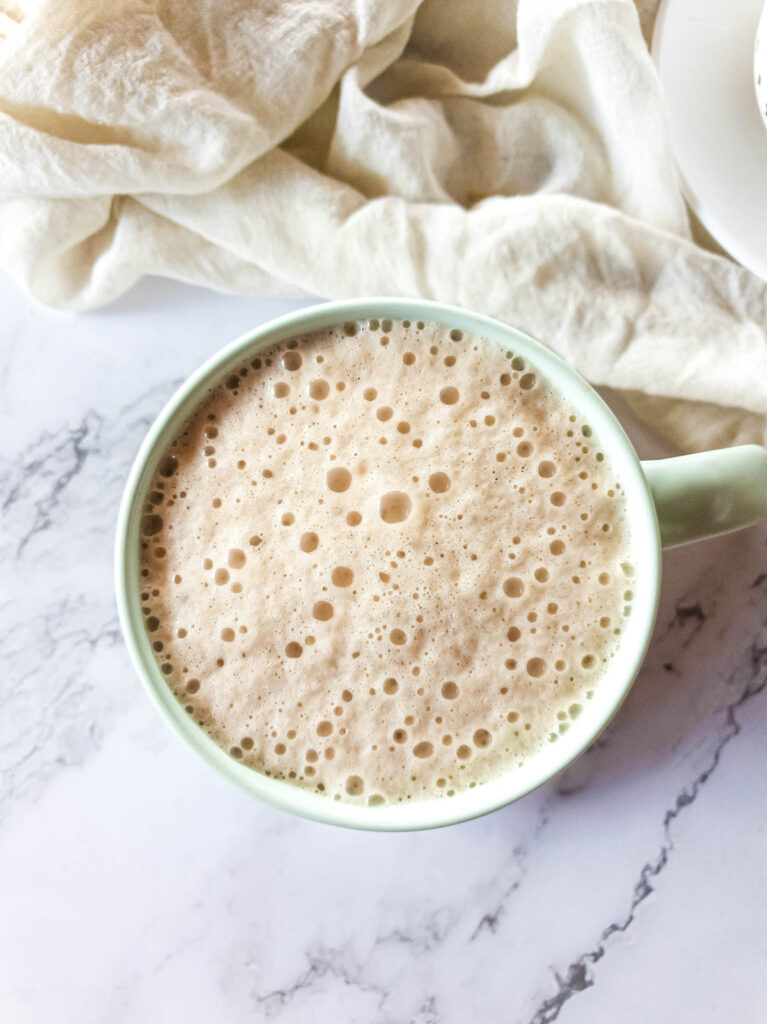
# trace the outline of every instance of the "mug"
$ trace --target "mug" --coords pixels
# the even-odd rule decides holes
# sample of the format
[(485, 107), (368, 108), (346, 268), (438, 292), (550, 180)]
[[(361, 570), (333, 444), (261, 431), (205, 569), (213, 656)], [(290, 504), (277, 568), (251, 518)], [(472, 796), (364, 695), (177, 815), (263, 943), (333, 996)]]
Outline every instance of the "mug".
[[(116, 543), (116, 593), (122, 629), (134, 666), (163, 718), (203, 759), (240, 787), (272, 806), (322, 822), (356, 828), (389, 831), (440, 827), (480, 816), (515, 801), (559, 773), (594, 741), (618, 709), (638, 673), (651, 637), (659, 599), (662, 548), (736, 530), (767, 517), (767, 450), (751, 445), (642, 463), (613, 413), (576, 370), (538, 342), (510, 326), (462, 308), (434, 302), (408, 299), (367, 298), (323, 304), (281, 317), (241, 337), (212, 357), (179, 388), (150, 428), (130, 472), (119, 513)], [(623, 485), (636, 572), (631, 584), (634, 596), (620, 643), (587, 708), (564, 735), (516, 768), (472, 789), (448, 796), (369, 807), (338, 801), (267, 776), (236, 761), (214, 743), (184, 711), (166, 683), (153, 656), (143, 622), (139, 578), (139, 529), (143, 502), (161, 456), (210, 387), (260, 351), (279, 342), (335, 324), (373, 318), (435, 321), (477, 335), (527, 358), (579, 411), (593, 430)]]

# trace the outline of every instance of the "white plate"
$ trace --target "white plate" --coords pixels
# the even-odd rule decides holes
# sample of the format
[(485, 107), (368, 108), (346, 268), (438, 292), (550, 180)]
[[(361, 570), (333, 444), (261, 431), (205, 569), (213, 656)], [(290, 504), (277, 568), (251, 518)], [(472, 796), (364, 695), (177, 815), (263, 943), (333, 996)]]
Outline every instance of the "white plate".
[(670, 120), (671, 139), (681, 176), (684, 196), (707, 230), (734, 258), (767, 281), (767, 132), (759, 115), (753, 81), (753, 49), (763, 0), (663, 0), (655, 23), (652, 51), (665, 92)]

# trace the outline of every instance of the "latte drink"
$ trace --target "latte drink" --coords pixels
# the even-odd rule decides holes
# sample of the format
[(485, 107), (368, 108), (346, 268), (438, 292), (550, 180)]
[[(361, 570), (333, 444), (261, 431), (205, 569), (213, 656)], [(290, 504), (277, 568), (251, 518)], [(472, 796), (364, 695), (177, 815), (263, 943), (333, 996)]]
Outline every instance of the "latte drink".
[(161, 672), (190, 717), (225, 751), (252, 769), (335, 799), (373, 805), (451, 795), (515, 770), (561, 736), (587, 707), (610, 666), (632, 598), (633, 560), (622, 486), (588, 422), (527, 360), (485, 339), (436, 323), (372, 320), (328, 328), (267, 349), (226, 376), (203, 400), (163, 456), (145, 501), (141, 526), (140, 581), (146, 630)]

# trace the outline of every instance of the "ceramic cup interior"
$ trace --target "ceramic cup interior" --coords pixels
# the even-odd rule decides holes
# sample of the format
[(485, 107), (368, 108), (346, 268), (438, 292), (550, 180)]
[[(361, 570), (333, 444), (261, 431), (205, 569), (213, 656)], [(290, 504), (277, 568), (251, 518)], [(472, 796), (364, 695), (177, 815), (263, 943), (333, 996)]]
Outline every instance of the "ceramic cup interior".
[[(147, 434), (130, 473), (119, 514), (116, 545), (116, 592), (123, 631), (134, 666), (165, 721), (208, 763), (241, 788), (272, 806), (326, 823), (375, 830), (403, 830), (432, 828), (467, 820), (509, 804), (550, 779), (587, 748), (607, 724), (627, 694), (644, 657), (656, 615), (660, 582), (660, 542), (654, 506), (638, 457), (616, 418), (595, 391), (569, 366), (538, 342), (509, 326), (459, 307), (417, 300), (372, 298), (322, 304), (272, 321), (225, 346), (186, 381), (166, 405)], [(447, 797), (399, 802), (374, 807), (356, 806), (270, 778), (239, 763), (217, 746), (186, 714), (159, 672), (143, 625), (139, 580), (139, 527), (143, 501), (161, 456), (208, 389), (246, 360), (275, 343), (334, 324), (374, 317), (434, 321), (478, 335), (528, 358), (547, 379), (576, 406), (599, 439), (600, 446), (612, 463), (625, 491), (636, 577), (632, 581), (634, 596), (630, 618), (626, 618), (620, 645), (590, 702), (565, 735), (523, 764), (478, 787)]]

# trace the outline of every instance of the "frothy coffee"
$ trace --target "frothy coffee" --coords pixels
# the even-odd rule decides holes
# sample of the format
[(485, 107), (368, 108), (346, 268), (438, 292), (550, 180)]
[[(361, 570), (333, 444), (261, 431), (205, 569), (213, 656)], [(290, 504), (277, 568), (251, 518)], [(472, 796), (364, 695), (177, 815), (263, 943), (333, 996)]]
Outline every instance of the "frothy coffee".
[(140, 587), (147, 632), (162, 674), (189, 715), (231, 756), (260, 772), (339, 799), (371, 805), (452, 794), (514, 769), (565, 733), (591, 699), (619, 641), (623, 618), (630, 612), (632, 563), (622, 488), (589, 425), (526, 359), (479, 337), (435, 323), (372, 320), (329, 328), (269, 349), (228, 374), (203, 400), (161, 461), (143, 509)]

